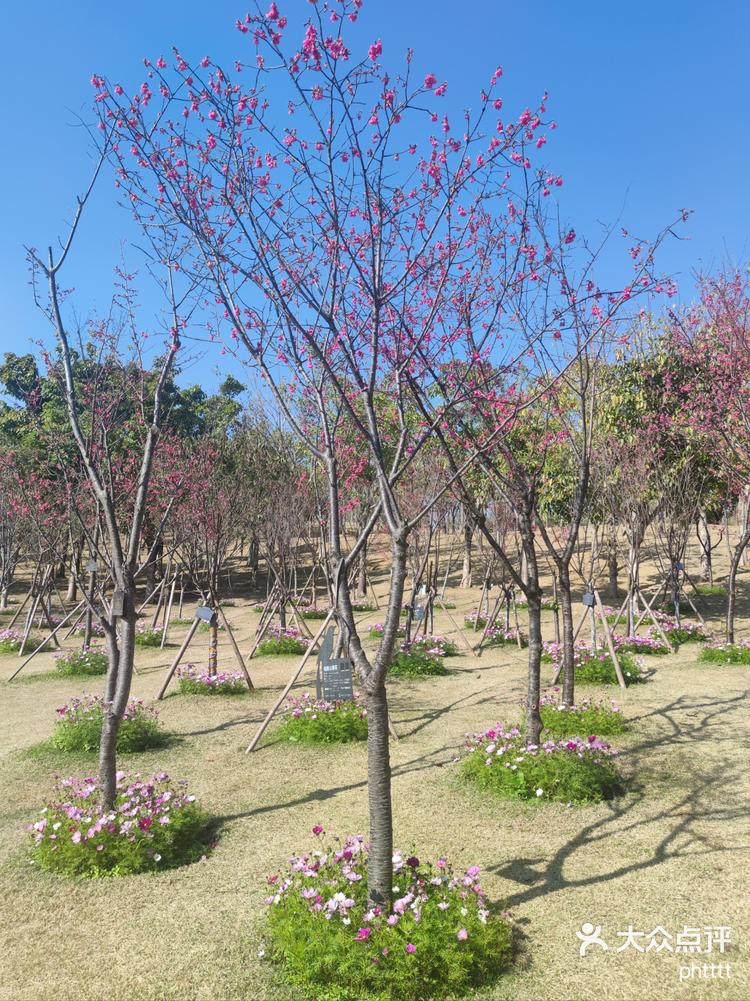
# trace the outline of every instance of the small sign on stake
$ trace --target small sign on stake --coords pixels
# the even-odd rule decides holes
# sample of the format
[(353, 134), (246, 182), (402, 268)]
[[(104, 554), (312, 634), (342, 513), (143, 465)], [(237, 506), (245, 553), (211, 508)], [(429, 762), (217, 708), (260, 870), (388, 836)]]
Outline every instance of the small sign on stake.
[(85, 565), (85, 570), (90, 573), (95, 573), (98, 569), (96, 560), (92, 558), (93, 559), (89, 559)]
[(198, 606), (196, 610), (196, 616), (199, 620), (204, 621), (213, 626), (217, 624), (218, 620), (217, 613), (209, 606)]
[(593, 608), (596, 604), (594, 592), (590, 591), (585, 591), (582, 596), (582, 603), (584, 606)]

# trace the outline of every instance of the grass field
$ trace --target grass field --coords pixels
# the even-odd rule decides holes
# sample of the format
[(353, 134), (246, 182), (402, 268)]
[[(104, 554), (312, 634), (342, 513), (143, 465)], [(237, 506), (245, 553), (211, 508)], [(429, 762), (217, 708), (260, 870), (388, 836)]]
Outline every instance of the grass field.
[[(580, 691), (617, 697), (633, 730), (611, 741), (623, 749), (621, 764), (632, 785), (627, 795), (610, 803), (579, 808), (550, 803), (523, 804), (488, 798), (457, 782), (455, 761), (467, 732), (518, 719), (525, 686), (525, 653), (510, 646), (450, 658), (448, 676), (423, 682), (392, 680), (389, 695), (399, 740), (392, 748), (396, 844), (432, 858), (444, 854), (458, 866), (481, 865), (491, 900), (504, 901), (519, 927), (519, 952), (514, 970), (480, 998), (513, 1001), (702, 1001), (707, 998), (737, 1001), (750, 995), (747, 958), (750, 785), (748, 770), (750, 668), (697, 664), (698, 644), (687, 644), (676, 655), (644, 661), (651, 682), (624, 691), (588, 688)], [(197, 999), (201, 1001), (293, 998), (259, 959), (267, 875), (283, 866), (288, 855), (311, 846), (313, 824), (339, 835), (367, 831), (364, 745), (314, 749), (275, 742), (272, 728), (258, 751), (248, 756), (243, 751), (298, 660), (294, 657), (254, 658), (249, 666), (258, 692), (239, 698), (180, 696), (173, 685), (161, 706), (162, 724), (176, 736), (167, 748), (121, 759), (121, 767), (147, 774), (159, 769), (186, 780), (204, 805), (222, 820), (217, 845), (206, 861), (155, 876), (76, 882), (45, 875), (29, 865), (25, 826), (41, 808), (56, 774), (94, 772), (95, 756), (72, 758), (39, 748), (54, 724), (54, 709), (75, 694), (101, 691), (101, 680), (51, 677), (52, 654), (41, 654), (16, 683), (0, 685), (0, 877), (2, 894), (0, 1000)], [(680, 956), (668, 951), (615, 951), (629, 925), (646, 933), (660, 926), (673, 934), (687, 927), (730, 926), (732, 942), (724, 956)], [(153, 699), (175, 648), (168, 651), (138, 649), (133, 695)], [(243, 649), (247, 651), (258, 618), (247, 598), (227, 612)], [(681, 964), (730, 961), (730, 978), (679, 980)], [(599, 926), (611, 949), (579, 957), (576, 932), (585, 921)], [(478, 600), (476, 592), (452, 591), (458, 624)], [(198, 635), (190, 660), (204, 662), (208, 637)], [(220, 668), (236, 669), (228, 643), (222, 636)], [(0, 674), (6, 679), (19, 661), (13, 656), (0, 658)], [(437, 613), (435, 631), (450, 632), (447, 616)], [(297, 690), (313, 687), (312, 661)], [(361, 617), (374, 623), (383, 614), (374, 611)], [(171, 634), (174, 643), (185, 634), (182, 626)]]

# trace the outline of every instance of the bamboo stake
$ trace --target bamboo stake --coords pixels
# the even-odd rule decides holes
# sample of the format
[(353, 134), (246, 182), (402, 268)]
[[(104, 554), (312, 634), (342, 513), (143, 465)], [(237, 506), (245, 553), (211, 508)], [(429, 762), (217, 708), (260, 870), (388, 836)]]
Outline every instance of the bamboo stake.
[(162, 699), (172, 677), (180, 663), (199, 625), (201, 620), (196, 616), (180, 649), (168, 671), (166, 678), (157, 696), (157, 701)]
[(218, 602), (217, 609), (228, 635), (237, 661), (244, 674), (250, 690), (254, 689), (253, 683), (246, 666), (232, 629), (227, 619), (222, 606)]
[(601, 618), (609, 652), (620, 687), (624, 689), (627, 687), (618, 658), (616, 654), (609, 626), (606, 617), (598, 590), (595, 588), (593, 592), (597, 608)]
[(334, 613), (334, 609), (332, 607), (328, 614), (318, 630), (311, 640), (297, 668), (286, 686), (272, 708), (267, 715), (246, 751), (247, 754), (253, 751), (284, 700), (293, 686), (302, 671), (316, 644), (322, 635)]
[(64, 626), (67, 621), (85, 602), (81, 601), (74, 609), (69, 612), (53, 630), (52, 634), (46, 637), (32, 653), (28, 656), (11, 676), (8, 680), (12, 681), (20, 672), (46, 644), (49, 640), (54, 637), (55, 633)]

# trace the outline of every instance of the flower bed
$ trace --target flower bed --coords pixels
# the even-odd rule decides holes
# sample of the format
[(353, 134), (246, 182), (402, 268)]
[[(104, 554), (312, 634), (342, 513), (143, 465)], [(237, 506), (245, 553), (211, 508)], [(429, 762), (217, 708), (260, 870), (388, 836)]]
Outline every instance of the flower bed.
[(0, 654), (13, 654), (19, 651), (23, 638), (23, 633), (14, 628), (7, 628), (0, 631)]
[(149, 627), (138, 624), (136, 628), (135, 643), (139, 646), (152, 648), (161, 646), (163, 631), (162, 626)]
[(246, 679), (242, 672), (217, 672), (214, 676), (204, 669), (198, 668), (191, 664), (179, 669), (177, 673), (178, 686), (181, 694), (202, 695), (233, 695), (242, 694), (249, 691)]
[(622, 781), (613, 760), (617, 753), (605, 742), (592, 735), (587, 738), (571, 737), (557, 741), (549, 740), (539, 746), (527, 744), (518, 727), (506, 730), (501, 723), (481, 734), (467, 735), (467, 754), (461, 765), (462, 776), (479, 787), (506, 797), (527, 800), (547, 800), (578, 803), (599, 801), (611, 798), (622, 791)]
[(304, 619), (317, 620), (324, 620), (329, 614), (331, 610), (329, 606), (324, 608), (311, 605), (310, 606), (301, 610), (300, 614)]
[[(381, 639), (384, 632), (384, 623), (375, 623), (369, 627), (369, 637), (375, 639)], [(405, 626), (400, 625), (397, 629), (397, 636), (405, 636)]]
[(444, 637), (440, 636), (417, 637), (410, 643), (402, 642), (398, 651), (395, 655), (391, 664), (390, 673), (397, 677), (408, 677), (441, 676), (448, 673), (442, 661), (443, 657), (457, 654), (456, 646)]
[(680, 621), (679, 625), (674, 619), (659, 614), (659, 618), (660, 624), (670, 642), (675, 645), (679, 645), (690, 642), (698, 642), (707, 640), (709, 637), (701, 624), (684, 619)]
[(299, 697), (290, 698), (284, 706), (281, 723), (277, 731), (280, 738), (293, 743), (314, 744), (347, 743), (367, 739), (367, 717), (366, 710), (356, 692), (353, 700), (333, 701), (317, 700), (309, 693), (305, 693)]
[(93, 676), (106, 674), (108, 665), (107, 655), (100, 650), (88, 648), (83, 650), (68, 652), (61, 651), (55, 654), (55, 667), (58, 672), (67, 676)]
[(698, 661), (703, 663), (734, 664), (746, 665), (750, 664), (750, 640), (745, 640), (735, 644), (715, 643), (703, 648), (698, 655)]
[[(559, 603), (551, 598), (542, 598), (541, 605), (541, 609), (544, 611), (557, 611), (559, 608)], [(528, 609), (528, 602), (524, 599), (516, 600), (516, 607), (520, 609)]]
[(299, 631), (290, 627), (284, 628), (274, 623), (269, 626), (266, 632), (266, 638), (259, 645), (258, 652), (263, 655), (301, 654), (306, 651), (308, 643), (303, 638)]
[[(97, 638), (104, 638), (105, 634), (104, 628), (100, 622), (92, 621), (91, 626), (90, 635)], [(85, 636), (86, 630), (85, 622), (81, 621), (75, 625), (71, 632), (71, 635), (80, 636)]]
[(184, 782), (172, 783), (165, 772), (145, 781), (118, 771), (115, 806), (111, 811), (102, 808), (97, 778), (66, 778), (57, 783), (58, 799), (43, 809), (41, 819), (29, 827), (33, 842), (32, 851), (34, 860), (41, 868), (64, 875), (92, 877), (126, 875), (169, 868), (197, 860), (207, 851), (206, 839), (209, 817), (197, 804), (194, 796), (187, 794)]
[(526, 647), (528, 643), (527, 637), (514, 628), (508, 630), (495, 624), (489, 627), (484, 638), (484, 646), (493, 647), (508, 645), (519, 646), (519, 636), (520, 638), (520, 647)]
[[(87, 696), (72, 699), (70, 703), (56, 710), (58, 719), (50, 743), (58, 750), (92, 752), (98, 749), (101, 735), (105, 702), (102, 696)], [(124, 753), (137, 752), (164, 745), (167, 738), (159, 723), (157, 711), (139, 699), (131, 699), (128, 703), (118, 732), (117, 750)]]
[[(575, 678), (577, 682), (595, 684), (617, 684), (618, 680), (610, 654), (601, 650), (594, 654), (584, 644), (577, 644), (574, 653)], [(630, 654), (622, 652), (617, 655), (626, 685), (643, 682), (646, 680), (642, 672), (639, 662)], [(562, 659), (563, 653), (562, 644), (544, 642), (543, 647), (542, 661), (553, 664), (556, 670)]]
[(361, 836), (349, 837), (340, 847), (314, 851), (291, 859), (288, 872), (268, 879), (273, 894), (267, 898), (268, 910), (265, 956), (280, 967), (281, 976), (306, 998), (322, 1001), (367, 998), (376, 1001), (403, 1001), (464, 995), (473, 988), (492, 982), (511, 962), (511, 929), (506, 916), (497, 914), (488, 904), (479, 880), (480, 869), (475, 866), (456, 876), (443, 858), (432, 864), (394, 853), (393, 891), (395, 898), (390, 910), (367, 906), (367, 845)]
[(365, 599), (357, 600), (352, 602), (352, 610), (358, 612), (371, 612), (376, 610), (374, 605)]
[(560, 688), (555, 688), (553, 693), (543, 693), (540, 700), (540, 713), (544, 729), (557, 736), (588, 736), (593, 734), (603, 736), (623, 733), (628, 729), (620, 708), (614, 700), (597, 702), (588, 697), (583, 697), (572, 707), (564, 707), (559, 700)]
[[(23, 632), (15, 628), (8, 628), (0, 630), (0, 655), (9, 654), (15, 654), (19, 652), (23, 641)], [(26, 643), (26, 649), (30, 652), (37, 649), (41, 639), (30, 633)], [(41, 651), (46, 651), (52, 648), (50, 643), (46, 641)]]
[(660, 656), (672, 652), (670, 647), (666, 645), (654, 631), (650, 631), (648, 635), (643, 636), (631, 635), (633, 636), (613, 635), (613, 643), (617, 652), (642, 654), (648, 656)]

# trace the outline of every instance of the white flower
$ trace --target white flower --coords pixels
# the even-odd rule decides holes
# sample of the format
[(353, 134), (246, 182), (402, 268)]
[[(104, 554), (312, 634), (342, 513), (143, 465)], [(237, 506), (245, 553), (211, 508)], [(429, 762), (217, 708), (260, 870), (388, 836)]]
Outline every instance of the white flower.
[(162, 856), (158, 853), (157, 853), (153, 855), (154, 861), (158, 862), (161, 860)]
[(544, 794), (544, 790), (541, 788), (537, 788), (536, 791), (536, 797), (540, 797)]

